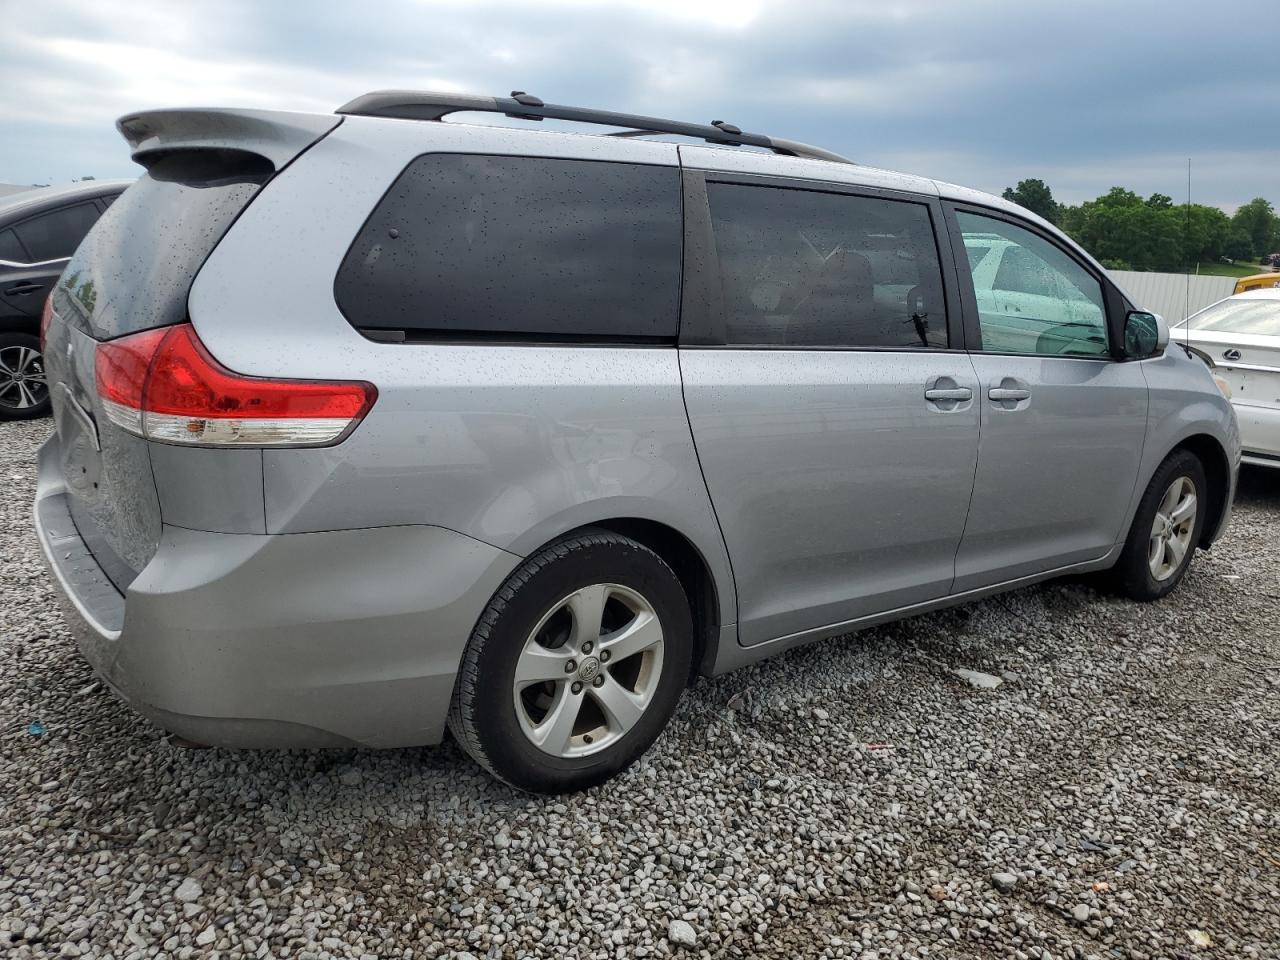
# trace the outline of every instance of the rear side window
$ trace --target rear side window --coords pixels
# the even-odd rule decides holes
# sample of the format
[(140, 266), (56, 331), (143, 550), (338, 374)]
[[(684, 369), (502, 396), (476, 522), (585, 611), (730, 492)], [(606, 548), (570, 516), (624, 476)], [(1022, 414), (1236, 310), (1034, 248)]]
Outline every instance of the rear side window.
[(335, 285), (336, 301), (352, 325), (365, 330), (402, 330), (410, 338), (523, 338), (585, 340), (671, 340), (676, 335), (681, 262), (681, 222), (678, 168), (576, 160), (430, 153), (416, 159), (406, 168), (374, 210), (343, 261)]
[(77, 205), (61, 208), (27, 220), (17, 225), (14, 229), (30, 257), (30, 262), (40, 262), (70, 257), (100, 216), (97, 206), (91, 200)]
[(194, 277), (229, 226), (271, 173), (271, 163), (255, 154), (232, 150), (204, 150), (175, 153), (151, 163), (146, 174), (115, 200), (77, 250), (54, 293), (58, 315), (100, 340), (180, 322), (186, 317), (188, 292)]
[(724, 292), (727, 343), (742, 345), (784, 345), (817, 347), (944, 348), (948, 345), (941, 273), (928, 207), (914, 202), (764, 186), (708, 183), (707, 191)]

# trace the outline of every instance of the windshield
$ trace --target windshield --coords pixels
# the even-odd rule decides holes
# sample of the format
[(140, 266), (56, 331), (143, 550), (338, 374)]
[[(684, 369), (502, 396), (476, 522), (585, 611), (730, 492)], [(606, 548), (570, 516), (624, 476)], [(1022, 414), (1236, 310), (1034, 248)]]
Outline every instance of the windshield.
[(1204, 309), (1178, 326), (1190, 325), (1193, 330), (1258, 335), (1280, 336), (1280, 300), (1267, 299), (1234, 300), (1228, 299)]

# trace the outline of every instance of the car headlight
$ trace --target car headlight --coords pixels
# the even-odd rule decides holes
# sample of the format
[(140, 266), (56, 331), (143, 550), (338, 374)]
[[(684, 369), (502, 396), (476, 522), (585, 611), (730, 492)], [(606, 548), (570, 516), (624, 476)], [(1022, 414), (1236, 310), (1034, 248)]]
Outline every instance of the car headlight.
[(1222, 376), (1214, 374), (1213, 379), (1218, 388), (1225, 398), (1230, 399), (1232, 395), (1232, 389), (1230, 383)]

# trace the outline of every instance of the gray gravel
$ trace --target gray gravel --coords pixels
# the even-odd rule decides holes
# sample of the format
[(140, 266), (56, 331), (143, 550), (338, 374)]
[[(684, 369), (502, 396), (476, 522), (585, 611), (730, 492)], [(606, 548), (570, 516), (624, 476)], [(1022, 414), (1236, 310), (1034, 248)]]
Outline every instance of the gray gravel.
[[(794, 652), (721, 680), (698, 682), (650, 756), (616, 783), (563, 801), (518, 796), (484, 776), (453, 747), (389, 752), (233, 752), (181, 749), (103, 690), (72, 648), (49, 593), (28, 518), (34, 450), (49, 428), (42, 424), (0, 424), (0, 475), (7, 481), (0, 532), (0, 798), (0, 953), (12, 957), (513, 957), (1280, 957), (1280, 476), (1247, 472), (1230, 532), (1169, 601), (1144, 607), (1101, 596), (1081, 582), (1045, 586)], [(977, 685), (954, 670), (971, 670), (1002, 681)]]

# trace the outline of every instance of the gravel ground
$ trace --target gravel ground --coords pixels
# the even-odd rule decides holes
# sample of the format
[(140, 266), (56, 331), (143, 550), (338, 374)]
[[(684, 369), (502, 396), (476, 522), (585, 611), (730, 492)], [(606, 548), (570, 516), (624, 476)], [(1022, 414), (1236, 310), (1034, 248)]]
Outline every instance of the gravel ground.
[[(455, 747), (387, 752), (233, 752), (181, 749), (103, 690), (73, 649), (52, 600), (28, 518), (35, 450), (46, 424), (0, 424), (0, 476), (7, 478), (0, 533), (0, 798), (0, 952), (8, 956), (501, 957), (1280, 957), (1280, 485), (1275, 474), (1246, 473), (1230, 532), (1169, 601), (1144, 607), (1101, 596), (1084, 583), (1052, 584), (801, 650), (717, 681), (700, 681), (686, 697), (671, 728), (639, 766), (605, 788), (557, 801), (517, 795), (483, 776)], [(975, 687), (956, 667), (1002, 678), (996, 688)]]

